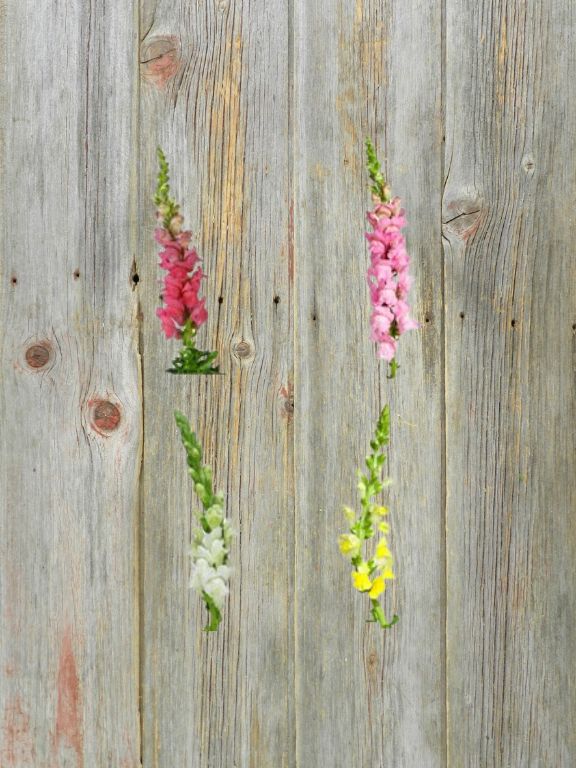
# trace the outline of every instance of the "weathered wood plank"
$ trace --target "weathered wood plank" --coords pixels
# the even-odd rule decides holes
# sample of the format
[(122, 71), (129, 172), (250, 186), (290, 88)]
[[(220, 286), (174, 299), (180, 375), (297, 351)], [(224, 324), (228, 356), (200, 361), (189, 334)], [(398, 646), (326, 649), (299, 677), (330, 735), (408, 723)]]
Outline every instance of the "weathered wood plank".
[[(291, 246), (289, 232), (287, 9), (281, 0), (192, 3), (179, 8), (164, 0), (145, 2), (142, 8), (142, 221), (146, 221), (139, 268), (142, 295), (146, 442), (144, 465), (143, 565), (144, 637), (143, 694), (144, 766), (275, 767), (292, 765), (292, 538), (293, 516), (292, 465), (292, 417)], [(199, 335), (199, 343), (219, 349), (222, 377), (178, 379), (164, 372), (177, 346), (163, 339), (154, 313), (158, 302), (157, 252), (151, 240), (153, 208), (149, 200), (155, 183), (155, 143), (161, 143), (173, 167), (173, 186), (204, 262), (210, 319)], [(198, 596), (188, 590), (191, 515), (195, 503), (172, 413), (174, 406), (188, 414), (215, 469), (216, 484), (226, 492), (228, 514), (239, 534), (233, 544), (231, 592), (222, 626), (215, 637), (202, 632), (206, 617)]]
[(24, 0), (0, 8), (0, 129), (1, 133), (0, 262), (1, 335), (0, 466), (0, 764), (8, 768), (56, 766), (135, 766), (139, 764), (136, 537), (137, 489), (141, 428), (135, 303), (130, 273), (134, 244), (134, 102), (137, 65), (133, 3), (60, 2), (39, 4)]
[[(443, 589), (441, 260), (440, 243), (441, 116), (440, 103), (441, 6), (413, 0), (397, 8), (392, 2), (320, 0), (295, 3), (295, 144), (297, 320), (296, 331), (296, 598), (297, 757), (299, 766), (440, 766), (444, 764)], [(377, 138), (395, 192), (404, 196), (410, 222), (407, 233), (417, 284), (412, 296), (422, 328), (401, 340), (400, 369), (396, 382), (388, 382), (368, 340), (369, 309), (365, 275), (368, 259), (363, 238), (365, 213), (370, 201), (363, 156), (363, 139), (367, 134)], [(356, 499), (355, 470), (363, 461), (379, 410), (388, 401), (393, 415), (390, 471), (397, 484), (390, 497), (398, 582), (387, 607), (400, 613), (400, 623), (388, 633), (366, 623), (369, 602), (352, 593), (349, 568), (337, 550), (336, 539), (345, 524), (339, 507)]]
[(576, 762), (576, 647), (574, 640), (576, 561), (575, 497), (576, 451), (574, 429), (576, 406), (573, 372), (575, 302), (574, 231), (576, 107), (572, 94), (576, 68), (573, 45), (576, 18), (574, 4), (566, 0), (544, 5), (498, 1), (469, 4), (447, 0), (446, 67), (447, 150), (444, 213), (446, 244), (446, 352), (447, 456), (449, 765), (460, 766), (573, 766)]

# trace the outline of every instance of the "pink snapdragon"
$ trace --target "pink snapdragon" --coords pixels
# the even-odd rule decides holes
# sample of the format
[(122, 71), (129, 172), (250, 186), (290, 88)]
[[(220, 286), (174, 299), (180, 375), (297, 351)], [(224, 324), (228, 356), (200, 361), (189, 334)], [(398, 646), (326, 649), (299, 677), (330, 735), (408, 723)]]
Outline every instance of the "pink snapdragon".
[(418, 324), (411, 318), (407, 297), (412, 281), (408, 273), (409, 261), (405, 240), (401, 230), (406, 223), (400, 199), (396, 197), (385, 203), (375, 195), (373, 210), (366, 215), (372, 227), (372, 231), (365, 234), (369, 244), (371, 263), (367, 273), (367, 278), (372, 306), (371, 321), (371, 340), (377, 343), (377, 356), (390, 362), (395, 358), (398, 337), (406, 331), (417, 328)]
[[(162, 269), (166, 270), (162, 295), (163, 305), (155, 312), (161, 321), (166, 338), (182, 338), (183, 330), (187, 323), (192, 323), (195, 330), (207, 320), (207, 314), (204, 298), (200, 298), (199, 293), (204, 274), (199, 263), (199, 256), (194, 248), (190, 248), (191, 232), (181, 230), (182, 218), (179, 213), (170, 220), (169, 228), (159, 227), (155, 230), (155, 239), (163, 248), (159, 255), (159, 262)], [(158, 219), (163, 221), (163, 211), (158, 211)]]

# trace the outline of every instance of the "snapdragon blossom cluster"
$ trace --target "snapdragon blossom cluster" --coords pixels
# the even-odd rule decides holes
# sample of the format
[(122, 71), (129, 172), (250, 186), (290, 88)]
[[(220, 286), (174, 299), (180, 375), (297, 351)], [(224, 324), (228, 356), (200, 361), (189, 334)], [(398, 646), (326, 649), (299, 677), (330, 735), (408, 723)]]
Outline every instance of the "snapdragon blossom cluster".
[(197, 516), (199, 525), (194, 532), (191, 548), (191, 556), (192, 560), (190, 586), (201, 594), (209, 613), (209, 621), (205, 631), (216, 631), (220, 623), (224, 601), (228, 593), (228, 583), (231, 571), (227, 563), (232, 535), (231, 527), (224, 515), (224, 500), (222, 494), (214, 493), (212, 486), (212, 473), (210, 467), (202, 465), (202, 449), (185, 416), (179, 412), (175, 412), (175, 417), (187, 455), (188, 468), (194, 483), (195, 490), (203, 509)]
[(183, 218), (179, 211), (179, 206), (170, 196), (168, 163), (162, 150), (158, 147), (159, 175), (154, 201), (157, 207), (157, 217), (159, 225), (155, 230), (155, 239), (162, 249), (159, 255), (160, 266), (167, 273), (164, 279), (162, 295), (162, 306), (156, 310), (167, 338), (183, 339), (183, 348), (172, 364), (171, 373), (206, 374), (218, 373), (218, 367), (211, 365), (217, 356), (217, 352), (206, 352), (196, 349), (195, 340), (197, 330), (206, 322), (208, 315), (205, 304), (205, 299), (200, 297), (201, 282), (205, 276), (196, 250), (190, 247), (192, 233), (183, 229)]
[[(373, 440), (371, 442), (372, 453), (365, 459), (368, 473), (358, 472), (358, 487), (361, 509), (359, 517), (350, 507), (344, 507), (344, 514), (350, 525), (349, 533), (340, 535), (339, 544), (342, 554), (349, 558), (353, 567), (352, 582), (355, 589), (368, 595), (371, 601), (371, 620), (376, 622), (383, 628), (390, 628), (399, 620), (397, 615), (388, 623), (383, 608), (378, 599), (385, 590), (387, 581), (395, 579), (393, 557), (389, 547), (387, 536), (391, 528), (384, 518), (388, 515), (388, 508), (375, 503), (375, 498), (390, 481), (381, 477), (383, 466), (386, 460), (385, 447), (389, 443), (390, 421), (389, 409), (386, 405), (379, 417)], [(365, 557), (363, 550), (366, 542), (375, 536), (378, 530), (379, 538), (372, 557)]]
[(196, 250), (190, 247), (191, 232), (181, 231), (182, 217), (178, 214), (171, 219), (170, 229), (156, 228), (155, 239), (163, 248), (159, 255), (159, 261), (161, 268), (167, 271), (163, 286), (163, 306), (157, 309), (157, 315), (161, 321), (166, 338), (182, 338), (187, 326), (192, 324), (196, 330), (206, 321), (208, 316), (205, 306), (205, 300), (199, 296), (201, 282), (204, 276)]
[(372, 187), (374, 207), (366, 216), (373, 229), (365, 234), (369, 244), (371, 262), (367, 272), (367, 277), (372, 307), (370, 320), (371, 330), (371, 340), (377, 343), (377, 355), (390, 363), (391, 377), (395, 375), (397, 364), (395, 359), (398, 339), (405, 332), (418, 327), (417, 323), (410, 317), (410, 310), (407, 300), (412, 281), (409, 272), (409, 258), (406, 248), (406, 242), (401, 230), (407, 224), (399, 197), (391, 199), (389, 189), (385, 182), (372, 144), (367, 140), (368, 167), (374, 186)]
[[(372, 142), (367, 138), (366, 143), (368, 173), (371, 178), (374, 208), (366, 215), (373, 229), (365, 235), (369, 243), (371, 261), (367, 274), (372, 307), (371, 320), (371, 339), (378, 344), (377, 354), (390, 364), (389, 379), (394, 377), (398, 367), (395, 357), (399, 337), (408, 330), (418, 327), (410, 315), (407, 297), (411, 284), (411, 279), (408, 273), (409, 259), (402, 230), (406, 222), (399, 198), (392, 199)], [(399, 619), (395, 614), (391, 621), (387, 620), (379, 598), (385, 590), (387, 582), (395, 578), (393, 557), (388, 544), (389, 523), (384, 519), (388, 514), (388, 508), (377, 503), (377, 497), (391, 481), (381, 475), (387, 457), (384, 448), (389, 444), (390, 430), (390, 407), (385, 406), (380, 415), (371, 444), (372, 453), (366, 458), (367, 473), (358, 472), (358, 487), (361, 511), (358, 517), (351, 507), (344, 507), (344, 514), (349, 523), (349, 532), (340, 536), (339, 544), (342, 554), (349, 559), (353, 567), (352, 582), (355, 589), (368, 595), (372, 604), (371, 619), (383, 628), (391, 628)], [(366, 543), (378, 533), (379, 537), (371, 556), (365, 551)]]

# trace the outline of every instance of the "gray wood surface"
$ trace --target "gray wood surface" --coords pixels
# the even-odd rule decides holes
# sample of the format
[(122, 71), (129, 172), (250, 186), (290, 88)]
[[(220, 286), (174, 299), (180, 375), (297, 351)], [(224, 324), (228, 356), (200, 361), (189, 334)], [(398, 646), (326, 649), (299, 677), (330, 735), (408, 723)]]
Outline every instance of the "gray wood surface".
[(576, 179), (574, 171), (576, 109), (571, 86), (576, 71), (574, 51), (574, 3), (530, 4), (494, 3), (475, 6), (447, 0), (446, 37), (446, 180), (443, 203), (445, 258), (448, 611), (448, 753), (451, 766), (570, 766), (576, 763), (576, 646), (574, 642), (576, 569), (575, 486), (576, 469), (574, 369), (573, 365), (576, 273), (574, 256)]
[[(120, 0), (114, 3), (2, 1), (0, 9), (0, 768), (441, 768), (571, 768), (576, 762), (575, 528), (576, 484), (574, 353), (576, 322), (575, 215), (575, 11), (570, 0), (542, 3), (306, 0)], [(155, 314), (161, 287), (152, 227), (157, 143), (163, 146), (172, 167), (173, 189), (205, 265), (209, 317), (198, 344), (219, 350), (222, 376), (190, 379), (165, 373), (178, 345), (164, 340)], [(366, 135), (374, 137), (394, 191), (403, 197), (408, 217), (407, 237), (416, 283), (411, 297), (421, 328), (400, 340), (398, 377), (390, 382), (369, 341), (364, 213), (370, 202), (362, 151)], [(352, 591), (348, 566), (337, 550), (342, 504), (356, 502), (355, 478), (380, 409), (388, 401), (392, 414), (389, 502), (397, 578), (384, 603), (401, 621), (388, 633), (366, 623), (368, 602)], [(191, 516), (196, 504), (173, 416), (175, 407), (187, 414), (198, 433), (238, 535), (233, 543), (231, 592), (218, 635), (205, 634), (202, 602), (188, 587)]]
[(62, 766), (135, 766), (139, 760), (138, 672), (137, 513), (141, 418), (136, 308), (130, 273), (135, 246), (136, 73), (135, 30), (131, 3), (35, 3), (24, 1), (3, 3), (0, 12), (1, 175), (0, 222), (1, 327), (0, 536), (0, 762), (1, 768)]
[[(290, 233), (289, 116), (288, 40), (287, 13), (282, 0), (260, 0), (255, 3), (188, 4), (181, 12), (170, 2), (148, 3), (142, 18), (141, 62), (149, 62), (155, 52), (174, 57), (172, 78), (164, 82), (144, 64), (141, 106), (142, 221), (152, 222), (151, 194), (155, 181), (155, 146), (160, 142), (174, 168), (173, 188), (204, 261), (210, 319), (198, 334), (198, 344), (214, 345), (219, 352), (222, 377), (174, 378), (164, 372), (178, 346), (161, 338), (154, 310), (158, 302), (157, 259), (149, 224), (142, 229), (142, 280), (145, 442), (143, 485), (143, 685), (144, 765), (153, 766), (287, 767), (293, 764), (293, 551), (292, 260)], [(188, 591), (190, 515), (196, 504), (172, 414), (174, 406), (188, 414), (215, 472), (216, 485), (225, 492), (227, 514), (237, 532), (231, 551), (231, 591), (220, 632), (214, 636), (201, 631), (207, 617), (197, 595)], [(172, 42), (174, 53), (164, 53)]]
[[(441, 158), (440, 59), (437, 52), (441, 44), (440, 10), (422, 2), (404, 4), (401, 11), (378, 1), (352, 3), (323, 1), (296, 4), (295, 45), (296, 323), (296, 639), (297, 765), (307, 766), (333, 765), (430, 767), (443, 765), (445, 706), (443, 691), (444, 580), (442, 482), (442, 272), (439, 223)], [(403, 338), (399, 347), (400, 370), (394, 383), (386, 380), (386, 364), (377, 361), (369, 336), (369, 309), (365, 274), (369, 259), (364, 246), (365, 212), (371, 201), (364, 168), (363, 139), (368, 135), (376, 138), (394, 192), (403, 195), (409, 218), (407, 233), (417, 284), (411, 298), (422, 329)], [(363, 463), (379, 411), (389, 402), (392, 416), (389, 472), (396, 482), (390, 494), (392, 545), (397, 561), (397, 582), (385, 601), (389, 615), (399, 613), (401, 622), (388, 633), (367, 622), (369, 601), (352, 592), (350, 569), (336, 547), (337, 535), (346, 529), (341, 504), (356, 502), (356, 469)]]

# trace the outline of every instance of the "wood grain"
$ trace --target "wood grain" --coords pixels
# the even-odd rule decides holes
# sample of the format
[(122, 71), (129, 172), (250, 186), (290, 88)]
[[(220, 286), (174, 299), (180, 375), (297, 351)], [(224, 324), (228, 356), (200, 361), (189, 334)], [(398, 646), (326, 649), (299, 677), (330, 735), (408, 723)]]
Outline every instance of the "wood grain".
[(576, 70), (573, 42), (575, 16), (573, 3), (557, 2), (545, 7), (501, 0), (468, 5), (447, 0), (446, 83), (447, 157), (443, 207), (446, 263), (446, 343), (447, 469), (449, 765), (459, 766), (572, 766), (576, 759), (576, 647), (573, 640), (576, 547), (574, 479), (576, 475), (574, 353), (575, 284), (573, 203), (576, 193), (572, 159), (576, 149), (576, 107), (570, 93)]
[[(268, 768), (293, 765), (293, 686), (292, 573), (293, 489), (292, 303), (288, 134), (287, 10), (281, 1), (201, 3), (175, 9), (172, 2), (145, 2), (142, 14), (141, 180), (143, 233), (140, 289), (142, 298), (146, 443), (143, 483), (143, 653), (142, 686), (144, 766), (206, 766)], [(152, 241), (153, 206), (149, 203), (155, 183), (155, 144), (160, 142), (173, 166), (173, 188), (205, 263), (209, 321), (199, 334), (199, 344), (214, 345), (219, 351), (222, 377), (177, 379), (164, 372), (177, 347), (163, 339), (154, 313), (158, 302), (157, 254)], [(231, 592), (219, 634), (211, 636), (202, 631), (206, 617), (198, 596), (188, 590), (188, 551), (194, 500), (172, 414), (174, 406), (186, 413), (205, 447), (205, 456), (215, 470), (216, 485), (227, 493), (227, 513), (238, 533), (232, 548)]]
[(75, 2), (40, 4), (26, 1), (2, 4), (0, 11), (0, 160), (2, 183), (0, 203), (1, 398), (0, 463), (0, 765), (6, 768), (61, 766), (135, 766), (139, 764), (136, 533), (141, 425), (137, 328), (130, 270), (134, 251), (135, 157), (135, 32), (132, 3)]
[[(414, 768), (571, 768), (576, 762), (575, 528), (576, 392), (575, 144), (576, 12), (570, 0), (551, 3), (358, 0), (241, 0), (30, 3), (0, 2), (0, 768), (311, 768), (331, 766)], [(363, 216), (370, 201), (362, 151), (366, 135), (375, 138), (394, 191), (404, 198), (416, 285), (412, 297), (421, 328), (401, 340), (398, 378), (390, 383), (369, 341)], [(198, 341), (219, 351), (222, 376), (190, 379), (165, 373), (178, 345), (164, 340), (156, 314), (160, 289), (153, 229), (156, 144), (162, 144), (173, 169), (173, 188), (204, 261), (210, 318)], [(348, 566), (337, 550), (342, 504), (356, 501), (355, 478), (379, 411), (387, 401), (392, 413), (389, 502), (398, 577), (385, 602), (401, 621), (390, 633), (366, 623), (368, 603), (352, 591)], [(188, 550), (195, 500), (173, 416), (175, 407), (187, 414), (198, 433), (236, 529), (231, 590), (220, 633), (207, 636), (202, 601), (188, 589)]]
[[(296, 664), (297, 766), (333, 765), (431, 767), (444, 765), (443, 598), (442, 423), (442, 278), (439, 223), (441, 162), (441, 41), (440, 8), (421, 2), (404, 3), (399, 10), (392, 4), (366, 0), (354, 3), (324, 1), (295, 4), (295, 16), (296, 352)], [(363, 221), (371, 199), (364, 166), (363, 142), (366, 135), (376, 138), (394, 191), (404, 197), (410, 223), (407, 234), (418, 285), (412, 296), (421, 329), (400, 342), (400, 371), (394, 384), (386, 380), (386, 370), (369, 341), (369, 311), (365, 272), (368, 264)], [(363, 462), (378, 414), (387, 401), (392, 413), (391, 474), (396, 484), (389, 498), (398, 580), (386, 601), (388, 613), (399, 612), (401, 622), (389, 633), (367, 623), (369, 603), (352, 590), (349, 567), (338, 552), (337, 535), (345, 529), (340, 505), (356, 501), (356, 470)]]

